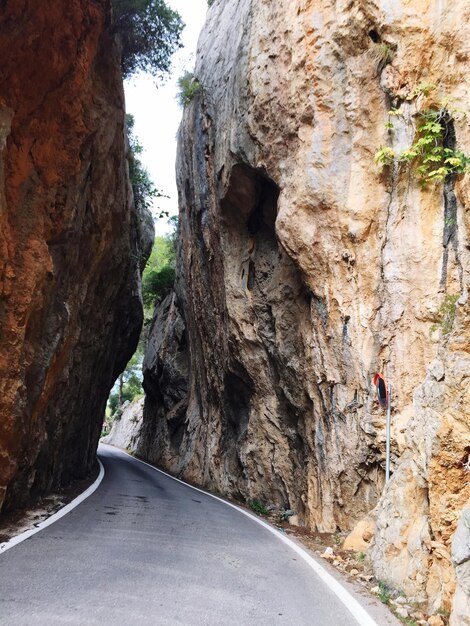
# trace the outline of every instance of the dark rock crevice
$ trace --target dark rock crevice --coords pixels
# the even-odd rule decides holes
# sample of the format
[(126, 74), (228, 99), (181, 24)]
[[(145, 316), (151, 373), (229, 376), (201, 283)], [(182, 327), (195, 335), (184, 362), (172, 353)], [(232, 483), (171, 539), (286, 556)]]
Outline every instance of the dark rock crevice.
[[(463, 270), (459, 255), (458, 218), (457, 212), (458, 208), (457, 198), (455, 192), (455, 188), (456, 178), (455, 174), (449, 174), (444, 181), (443, 197), (444, 203), (444, 216), (443, 237), (442, 241), (443, 249), (442, 268), (441, 273), (440, 288), (446, 291), (448, 278), (449, 255), (453, 251), (455, 262), (458, 268), (458, 273), (461, 292), (464, 288), (463, 283)], [(443, 121), (445, 128), (443, 146), (455, 151), (456, 147), (456, 136), (454, 123), (451, 118)]]

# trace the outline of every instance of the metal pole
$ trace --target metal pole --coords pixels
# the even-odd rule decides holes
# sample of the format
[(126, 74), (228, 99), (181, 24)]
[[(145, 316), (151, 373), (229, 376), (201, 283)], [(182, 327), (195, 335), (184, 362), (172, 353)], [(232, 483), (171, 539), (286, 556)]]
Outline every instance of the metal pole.
[(389, 382), (388, 387), (388, 403), (387, 408), (386, 431), (386, 482), (388, 482), (390, 478), (390, 440), (391, 418), (391, 387)]

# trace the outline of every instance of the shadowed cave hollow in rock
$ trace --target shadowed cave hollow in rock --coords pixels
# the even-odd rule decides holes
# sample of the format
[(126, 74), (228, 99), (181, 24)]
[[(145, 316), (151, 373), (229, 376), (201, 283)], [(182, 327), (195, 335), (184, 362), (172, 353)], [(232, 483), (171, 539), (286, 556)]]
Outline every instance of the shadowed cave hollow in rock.
[[(269, 478), (271, 499), (288, 509), (294, 505), (293, 496), (298, 511), (304, 508), (293, 488), (294, 484), (306, 486), (305, 468), (307, 449), (304, 417), (312, 412), (312, 403), (306, 392), (304, 374), (291, 365), (297, 358), (304, 363), (306, 358), (301, 328), (305, 323), (310, 324), (310, 310), (309, 297), (297, 268), (277, 240), (275, 229), (279, 191), (277, 185), (262, 172), (248, 166), (238, 164), (233, 167), (227, 192), (221, 203), (221, 211), (223, 219), (222, 238), (225, 254), (225, 280), (227, 287), (227, 304), (231, 318), (249, 322), (249, 327), (255, 330), (257, 339), (254, 344), (247, 340), (251, 332), (248, 327), (230, 353), (231, 361), (226, 372), (222, 411), (222, 447), (226, 462), (225, 469), (227, 474), (235, 472), (238, 480), (244, 481), (261, 467)], [(272, 420), (278, 421), (281, 426), (285, 459), (282, 468), (271, 463), (271, 452), (261, 450), (255, 459), (253, 451), (246, 454), (247, 435), (266, 438), (266, 433), (272, 426)], [(270, 389), (271, 397), (265, 398), (266, 388)]]

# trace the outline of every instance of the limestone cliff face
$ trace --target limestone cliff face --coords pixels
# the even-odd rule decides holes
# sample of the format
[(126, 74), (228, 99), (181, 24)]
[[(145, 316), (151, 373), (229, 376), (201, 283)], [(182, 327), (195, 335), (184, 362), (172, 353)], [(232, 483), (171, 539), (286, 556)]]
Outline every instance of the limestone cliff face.
[(142, 316), (139, 289), (139, 258), (148, 252), (148, 234), (142, 228), (142, 218), (132, 213), (132, 198), (127, 172), (124, 137), (124, 101), (118, 53), (108, 31), (109, 3), (102, 0), (54, 0), (50, 2), (9, 0), (0, 4), (0, 261), (0, 506), (16, 506), (29, 496), (88, 473), (93, 462), (109, 387), (136, 347)]
[[(215, 0), (200, 38), (196, 74), (204, 89), (185, 111), (180, 131), (177, 173), (180, 196), (180, 241), (176, 293), (158, 307), (145, 365), (146, 406), (140, 452), (174, 472), (233, 496), (256, 498), (295, 510), (301, 522), (321, 530), (349, 529), (374, 507), (377, 530), (372, 556), (381, 575), (421, 599), (431, 597), (448, 607), (454, 584), (449, 545), (462, 507), (470, 497), (469, 475), (465, 467), (469, 454), (468, 381), (470, 370), (468, 334), (469, 230), (469, 177), (422, 189), (407, 167), (378, 170), (373, 159), (380, 145), (405, 146), (413, 137), (413, 114), (429, 103), (415, 89), (423, 82), (436, 84), (435, 98), (451, 98), (457, 108), (467, 109), (470, 8), (464, 0), (451, 3), (432, 1), (362, 0), (358, 2)], [(385, 419), (374, 398), (371, 380), (375, 371), (383, 371), (393, 387), (392, 480), (384, 491)], [(440, 313), (448, 295), (459, 296), (452, 333), (439, 329)], [(466, 116), (454, 122), (459, 148), (470, 153), (470, 130)], [(384, 129), (390, 107), (403, 105), (405, 114), (391, 134)]]
[(126, 449), (133, 454), (137, 450), (139, 441), (142, 423), (144, 398), (140, 398), (131, 402), (125, 402), (122, 408), (122, 413), (119, 418), (114, 420), (109, 434), (100, 439), (100, 444), (106, 444), (115, 446), (122, 449)]

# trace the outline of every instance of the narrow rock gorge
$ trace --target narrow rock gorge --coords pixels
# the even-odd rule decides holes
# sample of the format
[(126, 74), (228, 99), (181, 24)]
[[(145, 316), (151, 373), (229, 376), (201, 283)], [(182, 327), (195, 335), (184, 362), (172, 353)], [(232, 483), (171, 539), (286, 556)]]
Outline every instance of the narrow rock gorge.
[(124, 103), (119, 52), (110, 31), (110, 5), (108, 1), (10, 0), (0, 3), (0, 50), (2, 61), (0, 76), (0, 309), (0, 508), (9, 509), (51, 489), (87, 475), (95, 462), (95, 455), (109, 389), (137, 346), (142, 320), (140, 273), (153, 238), (151, 220), (133, 211), (132, 192), (128, 177), (124, 125)]
[[(180, 213), (177, 275), (174, 292), (157, 306), (144, 365), (145, 408), (137, 452), (180, 477), (243, 500), (254, 498), (295, 512), (299, 523), (321, 531), (350, 530), (365, 517), (373, 535), (369, 553), (378, 576), (434, 610), (453, 610), (452, 624), (469, 624), (470, 562), (468, 507), (470, 499), (469, 450), (470, 306), (468, 296), (470, 261), (470, 188), (468, 175), (447, 174), (445, 181), (421, 186), (411, 166), (390, 161), (381, 169), (373, 161), (381, 145), (397, 153), (412, 143), (420, 111), (451, 105), (462, 112), (445, 122), (444, 146), (470, 152), (468, 89), (470, 6), (463, 0), (450, 3), (433, 0), (362, 0), (358, 2), (214, 0), (200, 38), (195, 74), (202, 90), (185, 109), (179, 135), (177, 167)], [(392, 479), (385, 485), (385, 415), (377, 404), (371, 378), (380, 370), (392, 384)], [(389, 110), (398, 110), (391, 128)]]

